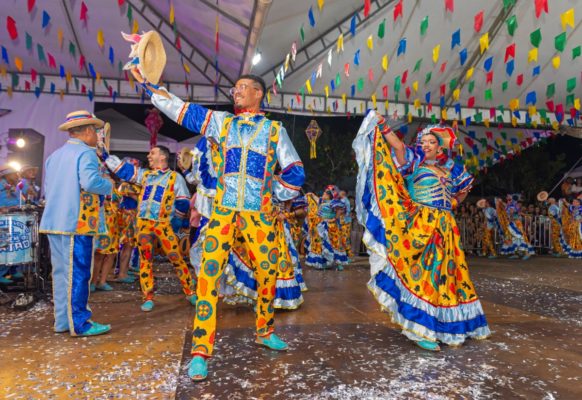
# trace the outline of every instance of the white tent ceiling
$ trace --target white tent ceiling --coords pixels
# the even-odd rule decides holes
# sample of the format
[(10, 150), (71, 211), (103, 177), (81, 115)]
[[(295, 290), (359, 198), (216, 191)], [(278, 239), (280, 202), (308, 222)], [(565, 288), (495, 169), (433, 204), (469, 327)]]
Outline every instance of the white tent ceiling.
[[(12, 41), (6, 28), (0, 30), (0, 43), (5, 50), (9, 63), (0, 61), (3, 69), (19, 75), (20, 79), (14, 90), (48, 92), (91, 95), (97, 100), (111, 101), (111, 95), (116, 91), (118, 101), (141, 101), (142, 94), (131, 86), (119, 68), (127, 59), (129, 44), (123, 41), (118, 32), (131, 30), (136, 23), (141, 31), (158, 30), (164, 38), (168, 61), (163, 79), (177, 95), (203, 102), (227, 102), (226, 92), (240, 73), (249, 71), (249, 61), (257, 47), (264, 59), (253, 70), (271, 84), (282, 67), (293, 42), (297, 43), (297, 60), (289, 66), (277, 95), (271, 94), (268, 108), (300, 112), (360, 113), (373, 106), (371, 97), (376, 96), (379, 111), (405, 113), (403, 102), (409, 104), (412, 115), (440, 115), (440, 87), (445, 86), (444, 102), (448, 119), (460, 118), (453, 107), (458, 103), (462, 108), (461, 118), (502, 105), (507, 110), (512, 99), (519, 99), (519, 122), (525, 122), (527, 93), (536, 91), (538, 109), (545, 108), (547, 85), (555, 82), (555, 94), (550, 97), (555, 105), (562, 104), (567, 118), (573, 105), (567, 104), (568, 94), (579, 100), (582, 90), (580, 58), (572, 59), (572, 50), (582, 44), (582, 0), (547, 0), (548, 12), (536, 19), (534, 3), (538, 0), (495, 1), (467, 0), (372, 0), (369, 17), (364, 16), (364, 0), (326, 0), (320, 12), (317, 0), (288, 1), (283, 0), (239, 0), (36, 0), (32, 12), (27, 11), (27, 2), (20, 0), (4, 0), (1, 14), (3, 23), (11, 16), (16, 23), (18, 38)], [(556, 51), (553, 39), (563, 31), (561, 15), (570, 8), (575, 12), (575, 27), (565, 26), (567, 39), (564, 52)], [(537, 62), (528, 63), (528, 52), (533, 48), (529, 34), (539, 28), (542, 34)], [(509, 77), (504, 57), (507, 47), (516, 43), (514, 62), (515, 70)], [(493, 81), (488, 85), (483, 63), (492, 56)], [(509, 35), (505, 21), (514, 14), (518, 20), (514, 36)], [(483, 10), (483, 26), (478, 33), (473, 28), (475, 15)], [(489, 48), (481, 54), (478, 41), (487, 32), (489, 36)], [(0, 79), (3, 91), (14, 84), (9, 73)], [(337, 53), (335, 44), (341, 31), (344, 35), (344, 51)], [(460, 29), (460, 45), (451, 49), (451, 35)], [(216, 68), (215, 33), (217, 17), (220, 42)], [(305, 86), (322, 64), (321, 76), (310, 82), (312, 96)], [(421, 36), (420, 25), (425, 16), (429, 18), (427, 33)], [(339, 74), (342, 83), (332, 92), (330, 81)], [(398, 76), (402, 82), (397, 105), (394, 84)], [(388, 88), (389, 111), (384, 109), (383, 86)], [(386, 19), (384, 39), (378, 39), (378, 26)], [(467, 61), (461, 66), (458, 52), (467, 48)], [(406, 52), (397, 56), (397, 50), (402, 39), (406, 39)], [(356, 15), (356, 36), (350, 35), (350, 21)], [(456, 80), (460, 100), (455, 100), (451, 81)], [(311, 6), (316, 24), (312, 29), (307, 14)], [(61, 67), (74, 78), (69, 81), (59, 76)], [(382, 57), (388, 55), (389, 65), (387, 72), (382, 70)], [(561, 58), (560, 68), (554, 68), (551, 60), (559, 54)], [(403, 15), (394, 20), (394, 9), (400, 3)], [(566, 81), (575, 78), (576, 87), (567, 92)], [(47, 27), (42, 27), (44, 10), (51, 16)], [(174, 4), (175, 28), (171, 25), (170, 4)], [(439, 44), (439, 59), (433, 63), (433, 50)], [(447, 2), (454, 3), (454, 13), (444, 9)], [(103, 48), (97, 43), (98, 31), (103, 33)], [(426, 109), (427, 92), (433, 107), (432, 112)], [(511, 122), (512, 113), (496, 113)], [(30, 35), (32, 47), (27, 50), (26, 33)], [(364, 84), (352, 95), (352, 86), (357, 88), (360, 78)], [(305, 35), (303, 43), (298, 37), (301, 25)], [(491, 100), (484, 97), (485, 89), (491, 89)], [(346, 64), (350, 65), (349, 78), (343, 73)], [(369, 36), (373, 42), (373, 51), (366, 46)], [(354, 55), (359, 50), (359, 67), (354, 62)], [(87, 11), (86, 21), (80, 19), (84, 7)], [(70, 45), (76, 47), (75, 57), (69, 53)], [(472, 78), (466, 79), (469, 68), (474, 68)], [(469, 81), (474, 81), (473, 93), (469, 93)], [(57, 38), (61, 29), (63, 33), (62, 46)], [(39, 44), (45, 54), (45, 61), (41, 60)], [(326, 61), (332, 48), (331, 67)], [(518, 85), (517, 78), (521, 73), (524, 81)], [(17, 58), (22, 61), (22, 71), (18, 69)], [(326, 102), (325, 86), (331, 90)], [(415, 100), (422, 105), (417, 110), (413, 106)], [(113, 51), (113, 62), (109, 61), (110, 47)], [(534, 76), (532, 71), (539, 66), (539, 74)], [(86, 63), (79, 65), (81, 53)], [(347, 95), (347, 105), (342, 100), (342, 94)], [(420, 59), (420, 69), (413, 70)], [(31, 72), (38, 75), (33, 82)], [(427, 83), (427, 73), (433, 74)], [(215, 81), (219, 90), (215, 96)]]

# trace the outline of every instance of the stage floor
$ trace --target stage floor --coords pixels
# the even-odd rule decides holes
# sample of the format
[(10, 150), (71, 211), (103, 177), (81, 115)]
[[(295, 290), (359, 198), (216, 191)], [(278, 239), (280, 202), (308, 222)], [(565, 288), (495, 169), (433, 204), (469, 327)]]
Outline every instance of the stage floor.
[(113, 325), (111, 334), (92, 338), (76, 338), (52, 332), (52, 306), (42, 301), (28, 311), (16, 313), (0, 306), (0, 399), (104, 399), (117, 398), (130, 399), (412, 399), (478, 398), (575, 399), (582, 397), (582, 261), (544, 257), (536, 257), (528, 261), (500, 259), (494, 260), (470, 258), (471, 275), (483, 304), (493, 335), (486, 341), (469, 341), (460, 348), (443, 347), (440, 353), (424, 352), (402, 336), (365, 288), (369, 275), (368, 260), (362, 257), (344, 271), (315, 271), (306, 267), (304, 272), (309, 291), (304, 294), (305, 302), (299, 310), (278, 312), (276, 316), (277, 333), (290, 344), (290, 352), (279, 353), (254, 345), (253, 314), (249, 307), (220, 305), (216, 354), (211, 361), (209, 380), (198, 384), (190, 382), (185, 371), (189, 356), (193, 309), (179, 292), (176, 280), (167, 266), (162, 267), (157, 283), (160, 288), (154, 311), (145, 314), (139, 310), (140, 296), (135, 286), (114, 284), (118, 291), (94, 293), (90, 301), (96, 321)]

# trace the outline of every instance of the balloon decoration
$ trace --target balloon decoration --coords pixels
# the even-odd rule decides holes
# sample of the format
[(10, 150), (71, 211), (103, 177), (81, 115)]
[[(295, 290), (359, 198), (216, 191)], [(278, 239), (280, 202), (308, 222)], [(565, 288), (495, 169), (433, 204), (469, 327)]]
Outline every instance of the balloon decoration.
[(310, 158), (314, 160), (317, 156), (316, 151), (316, 142), (323, 132), (315, 120), (311, 120), (306, 130), (306, 135), (310, 143)]
[(151, 108), (147, 111), (148, 115), (145, 120), (145, 124), (147, 128), (151, 135), (150, 140), (150, 147), (156, 146), (157, 142), (157, 135), (159, 131), (163, 125), (163, 120), (158, 109), (154, 108)]

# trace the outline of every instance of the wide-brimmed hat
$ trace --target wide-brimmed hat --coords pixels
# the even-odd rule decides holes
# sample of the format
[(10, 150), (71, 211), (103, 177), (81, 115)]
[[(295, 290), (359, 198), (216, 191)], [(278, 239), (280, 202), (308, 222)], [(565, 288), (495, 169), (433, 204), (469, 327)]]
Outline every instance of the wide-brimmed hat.
[(442, 125), (432, 125), (425, 128), (418, 134), (417, 139), (417, 144), (419, 144), (422, 137), (427, 134), (432, 133), (436, 135), (440, 138), (440, 145), (447, 149), (452, 150), (457, 138), (455, 132), (451, 127)]
[(156, 85), (158, 84), (166, 64), (166, 55), (160, 35), (154, 31), (149, 31), (141, 34), (126, 34), (122, 32), (122, 35), (125, 40), (133, 43), (130, 54), (131, 60), (125, 64), (124, 69), (129, 70), (136, 68), (140, 71), (141, 75), (149, 82)]
[(59, 130), (63, 131), (67, 131), (72, 128), (85, 125), (94, 125), (98, 128), (104, 127), (104, 121), (97, 118), (89, 112), (85, 110), (79, 110), (81, 111), (70, 112), (66, 117), (66, 121), (59, 126)]
[(543, 202), (547, 200), (549, 196), (548, 192), (546, 191), (542, 191), (537, 194), (537, 200), (541, 202)]
[(17, 172), (13, 167), (7, 164), (0, 166), (0, 178), (10, 174), (16, 174)]
[(476, 204), (478, 208), (485, 208), (487, 204), (486, 201), (486, 199), (481, 199), (477, 201)]

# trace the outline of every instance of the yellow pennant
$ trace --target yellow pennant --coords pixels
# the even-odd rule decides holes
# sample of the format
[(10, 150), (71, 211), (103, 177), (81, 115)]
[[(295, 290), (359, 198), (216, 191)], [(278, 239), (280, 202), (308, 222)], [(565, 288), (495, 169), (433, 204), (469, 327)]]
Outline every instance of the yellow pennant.
[(174, 23), (175, 19), (175, 12), (173, 2), (170, 5), (169, 19), (169, 23), (172, 24)]
[(528, 63), (533, 62), (537, 62), (538, 58), (538, 48), (534, 47), (528, 53)]
[(490, 126), (490, 120), (487, 118), (485, 118), (484, 120), (484, 124), (488, 129)]
[(312, 94), (312, 90), (311, 85), (309, 80), (306, 80), (305, 84), (308, 94)]
[(389, 108), (389, 104), (388, 100), (385, 100), (384, 104), (385, 106), (385, 112), (388, 113)]
[(537, 120), (532, 120), (532, 125), (534, 129), (537, 128), (538, 124)]
[(364, 102), (360, 102), (360, 113), (363, 113), (364, 111)]
[(0, 68), (0, 76), (5, 77), (6, 77), (7, 73), (7, 71), (5, 65), (2, 65)]
[(560, 57), (561, 56), (557, 55), (553, 58), (552, 59), (552, 66), (555, 68), (553, 69), (558, 69), (560, 67), (561, 61)]
[(479, 40), (481, 54), (486, 50), (488, 49), (489, 45), (489, 38), (488, 33), (487, 31), (484, 35), (483, 34)]
[(413, 91), (416, 93), (418, 90), (418, 81), (414, 81), (412, 85)]
[(466, 76), (466, 80), (468, 80), (473, 76), (474, 68), (475, 67), (471, 67), (468, 71), (467, 69)]
[(284, 72), (287, 72), (289, 65), (290, 55), (291, 54), (287, 53), (284, 65)]
[(186, 73), (189, 74), (190, 74), (190, 68), (186, 62), (184, 62), (183, 65), (183, 67)]
[(457, 88), (453, 91), (453, 98), (455, 101), (459, 100), (460, 94), (460, 90), (461, 89)]
[(448, 109), (444, 108), (442, 109), (441, 110), (441, 119), (443, 120), (447, 120), (447, 110)]
[(132, 33), (134, 34), (138, 32), (139, 30), (139, 25), (136, 18), (135, 20), (134, 18), (133, 22)]
[(375, 92), (371, 97), (373, 105), (373, 108), (376, 108), (377, 106), (377, 100)]
[(382, 69), (386, 72), (388, 69), (388, 56), (389, 55), (385, 54), (382, 59)]
[(329, 88), (327, 85), (324, 87), (325, 93), (326, 99), (329, 95)]
[(517, 125), (517, 118), (513, 116), (511, 120), (511, 125), (514, 127), (518, 126)]
[(580, 103), (580, 98), (576, 98), (574, 101), (574, 107), (576, 110), (580, 110), (580, 106), (581, 102)]
[(67, 71), (66, 74), (66, 81), (69, 85), (71, 83), (72, 79), (72, 73), (69, 71)]
[(558, 121), (553, 121), (552, 123), (552, 127), (554, 131), (558, 131), (559, 129), (559, 125), (560, 125)]
[(269, 89), (267, 93), (267, 103), (269, 103), (270, 105), (271, 101), (271, 90)]
[(322, 10), (324, 6), (325, 0), (317, 0), (318, 7), (320, 11)]
[(104, 37), (102, 29), (99, 29), (97, 32), (97, 42), (100, 48), (103, 49), (104, 45)]
[(370, 50), (373, 50), (373, 37), (374, 36), (370, 35), (367, 40), (367, 45)]
[(575, 20), (574, 9), (572, 8), (562, 13), (560, 17), (562, 28), (565, 32), (567, 26), (571, 26), (569, 27), (574, 28), (575, 24)]
[(22, 72), (23, 68), (23, 62), (21, 58), (17, 57), (15, 57), (14, 61), (15, 65), (19, 72)]
[(514, 99), (510, 99), (509, 103), (509, 107), (512, 112), (519, 108), (519, 99), (517, 98), (512, 98)]
[(345, 93), (342, 93), (342, 99), (344, 103), (345, 106), (346, 102), (347, 97)]
[(337, 41), (336, 50), (339, 54), (339, 52), (344, 50), (343, 35), (343, 33), (341, 33), (338, 38)]
[(437, 63), (438, 59), (439, 59), (440, 51), (440, 44), (436, 46), (435, 46), (432, 51), (432, 57), (433, 63)]
[(415, 109), (419, 109), (421, 105), (420, 99), (416, 98), (414, 101), (414, 105)]
[(100, 83), (101, 79), (101, 74), (100, 72), (96, 72), (96, 83)]
[(528, 113), (530, 117), (536, 116), (537, 112), (536, 106), (532, 105), (531, 104), (528, 108)]
[(412, 123), (413, 118), (412, 113), (409, 112), (408, 117), (408, 123)]
[(57, 35), (59, 48), (61, 48), (62, 50), (63, 42), (64, 37), (62, 28), (58, 28)]

